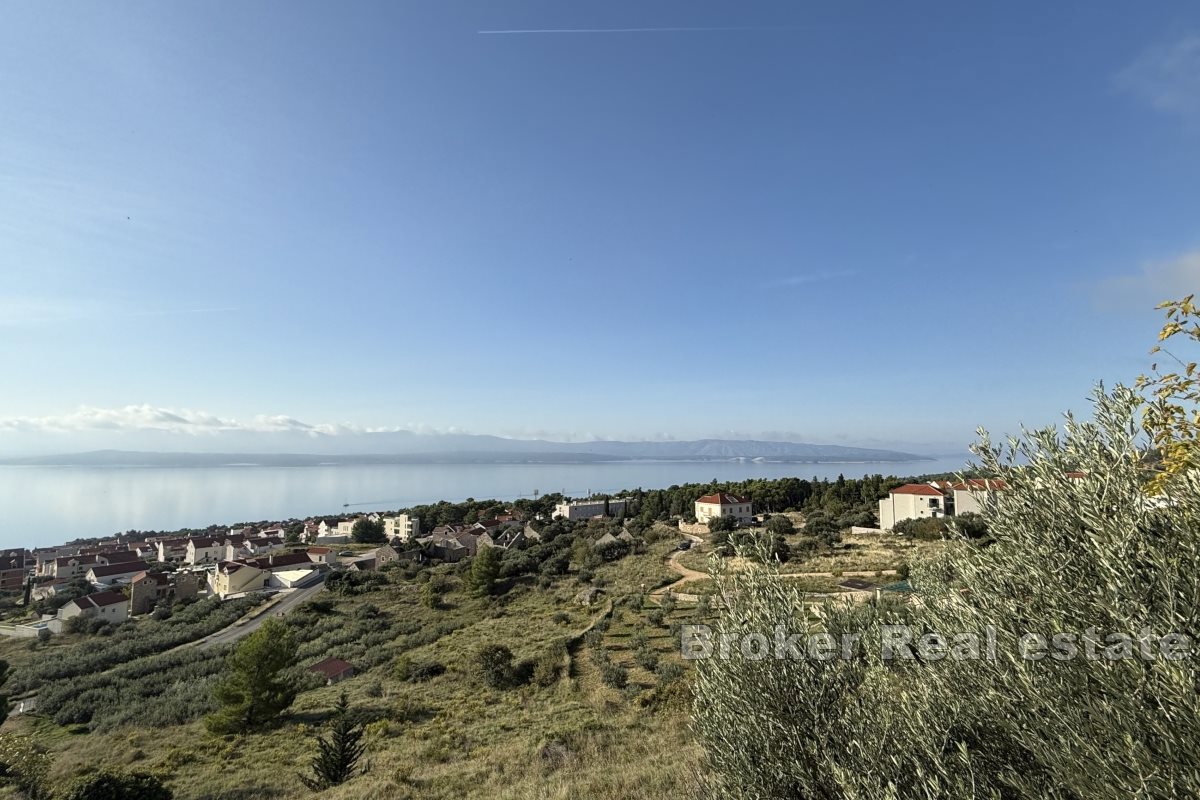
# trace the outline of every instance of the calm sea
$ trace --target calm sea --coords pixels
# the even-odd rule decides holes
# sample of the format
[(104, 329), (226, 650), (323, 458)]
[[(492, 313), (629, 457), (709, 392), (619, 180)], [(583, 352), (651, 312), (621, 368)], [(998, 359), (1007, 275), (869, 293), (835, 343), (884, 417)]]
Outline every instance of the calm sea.
[(124, 468), (118, 467), (0, 467), (0, 547), (53, 545), (76, 537), (103, 536), (126, 530), (164, 530), (357, 511), (384, 510), (441, 500), (460, 501), (469, 497), (507, 499), (559, 491), (575, 496), (633, 488), (662, 488), (681, 483), (788, 477), (856, 477), (876, 473), (906, 475), (953, 471), (962, 468), (965, 458), (881, 464), (793, 464), (725, 462), (627, 462), (556, 465), (395, 465), (292, 467)]

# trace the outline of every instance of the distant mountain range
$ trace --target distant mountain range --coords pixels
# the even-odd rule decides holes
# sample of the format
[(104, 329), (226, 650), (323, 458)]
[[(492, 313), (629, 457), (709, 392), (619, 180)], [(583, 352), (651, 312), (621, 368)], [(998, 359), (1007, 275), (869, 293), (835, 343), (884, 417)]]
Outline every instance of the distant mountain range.
[(379, 434), (374, 444), (379, 446), (376, 452), (336, 453), (244, 453), (101, 450), (73, 454), (0, 457), (0, 464), (35, 466), (122, 466), (195, 467), (236, 465), (278, 466), (464, 463), (590, 463), (602, 461), (724, 461), (740, 459), (790, 463), (912, 462), (931, 459), (927, 456), (888, 450), (788, 442), (710, 439), (687, 441), (637, 442), (605, 441), (568, 443), (458, 434), (452, 435), (396, 437), (390, 434)]

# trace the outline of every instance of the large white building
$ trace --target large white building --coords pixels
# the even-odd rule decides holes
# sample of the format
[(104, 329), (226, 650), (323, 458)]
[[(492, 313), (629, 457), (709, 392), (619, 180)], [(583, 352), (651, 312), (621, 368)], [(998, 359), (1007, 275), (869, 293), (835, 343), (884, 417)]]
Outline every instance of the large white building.
[(398, 538), (403, 541), (408, 541), (420, 536), (420, 523), (419, 518), (405, 514), (401, 514), (391, 517), (384, 518), (385, 534), (389, 539)]
[(753, 509), (751, 499), (727, 493), (717, 493), (700, 497), (695, 503), (695, 515), (698, 523), (706, 523), (715, 517), (732, 517), (740, 522), (750, 522), (753, 518)]
[(618, 516), (626, 510), (626, 499), (612, 499), (607, 501), (603, 500), (591, 500), (560, 503), (556, 505), (554, 514), (556, 518), (571, 520), (589, 519), (600, 516)]
[(948, 512), (946, 492), (932, 484), (906, 484), (890, 490), (888, 497), (879, 501), (879, 521), (881, 530), (891, 530), (900, 521), (909, 519), (933, 518), (946, 516)]

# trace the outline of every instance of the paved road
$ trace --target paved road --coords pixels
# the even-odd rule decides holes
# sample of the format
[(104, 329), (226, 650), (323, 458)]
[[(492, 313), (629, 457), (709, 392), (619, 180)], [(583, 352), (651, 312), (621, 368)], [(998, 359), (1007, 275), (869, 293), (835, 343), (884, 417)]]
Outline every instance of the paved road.
[(186, 645), (203, 649), (235, 642), (255, 631), (269, 618), (286, 615), (297, 606), (324, 589), (324, 581), (309, 587), (294, 590), (250, 620), (240, 625), (236, 623), (209, 636)]

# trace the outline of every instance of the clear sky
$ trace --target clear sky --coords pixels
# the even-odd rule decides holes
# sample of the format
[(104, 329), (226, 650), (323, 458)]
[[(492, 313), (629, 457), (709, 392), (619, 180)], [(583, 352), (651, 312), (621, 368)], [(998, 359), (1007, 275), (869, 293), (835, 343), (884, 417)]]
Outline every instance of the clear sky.
[(5, 2), (0, 15), (0, 432), (77, 425), (130, 426), (164, 408), (253, 425), (261, 414), (324, 423), (563, 438), (748, 436), (957, 449), (980, 423), (1002, 433), (1083, 407), (1093, 381), (1131, 380), (1144, 366), (1158, 326), (1155, 302), (1200, 286), (1200, 6), (1193, 3), (634, 2)]

